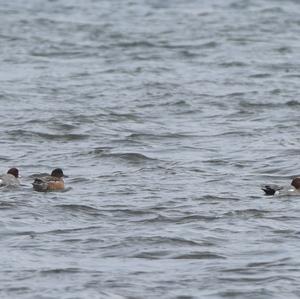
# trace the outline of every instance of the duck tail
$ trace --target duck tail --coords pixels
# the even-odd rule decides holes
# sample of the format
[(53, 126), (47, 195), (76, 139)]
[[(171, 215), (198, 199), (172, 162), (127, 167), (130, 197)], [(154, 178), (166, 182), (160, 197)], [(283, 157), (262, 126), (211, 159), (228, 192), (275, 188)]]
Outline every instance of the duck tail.
[(265, 185), (260, 188), (265, 192), (265, 195), (273, 195), (277, 192), (276, 191), (282, 190), (280, 189), (283, 189), (283, 187), (275, 185)]
[(42, 180), (38, 178), (36, 178), (32, 184), (33, 185), (33, 189), (37, 191), (46, 191), (47, 189), (47, 183)]
[(261, 189), (265, 192), (265, 195), (274, 195), (276, 191), (275, 189), (267, 185), (265, 187), (264, 185)]

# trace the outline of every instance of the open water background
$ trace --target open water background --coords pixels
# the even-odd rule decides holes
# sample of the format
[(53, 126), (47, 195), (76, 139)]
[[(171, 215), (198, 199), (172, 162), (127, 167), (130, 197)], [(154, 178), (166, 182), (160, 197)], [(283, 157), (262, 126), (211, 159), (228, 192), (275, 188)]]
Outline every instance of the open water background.
[[(300, 298), (300, 197), (265, 198), (260, 189), (262, 182), (288, 183), (293, 176), (299, 175), (300, 135), (299, 91), (300, 69), (300, 2), (267, 0), (189, 0), (98, 0), (14, 1), (2, 0), (0, 7), (0, 159), (2, 172), (13, 166), (20, 168), (23, 186), (16, 190), (2, 189), (0, 195), (0, 298), (72, 299), (77, 298), (271, 298)], [(61, 166), (67, 175), (65, 192), (39, 193), (31, 190), (32, 174), (50, 171)]]

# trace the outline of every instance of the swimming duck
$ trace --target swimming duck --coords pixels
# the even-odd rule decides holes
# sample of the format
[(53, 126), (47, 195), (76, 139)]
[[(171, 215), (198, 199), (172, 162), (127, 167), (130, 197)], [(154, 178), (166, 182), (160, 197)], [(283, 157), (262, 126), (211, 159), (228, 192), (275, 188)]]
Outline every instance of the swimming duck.
[(17, 168), (12, 168), (8, 170), (7, 173), (0, 176), (0, 186), (19, 186), (20, 184), (19, 179), (18, 181), (19, 176), (19, 172)]
[(280, 186), (272, 184), (270, 185), (264, 185), (262, 188), (262, 189), (265, 193), (265, 195), (300, 195), (300, 177), (297, 177), (293, 179), (290, 186)]
[(35, 178), (34, 182), (32, 184), (35, 191), (45, 192), (46, 191), (50, 191), (63, 190), (64, 188), (64, 181), (63, 179), (64, 175), (62, 169), (58, 168), (57, 168), (52, 171), (52, 172), (50, 176), (46, 176), (38, 178)]

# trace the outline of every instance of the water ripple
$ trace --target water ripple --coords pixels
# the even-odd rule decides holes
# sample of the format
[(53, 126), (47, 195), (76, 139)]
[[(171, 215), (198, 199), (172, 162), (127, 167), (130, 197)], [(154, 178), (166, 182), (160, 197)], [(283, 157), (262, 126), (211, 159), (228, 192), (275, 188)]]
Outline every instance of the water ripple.
[[(259, 187), (265, 183), (289, 184), (291, 179), (299, 174), (299, 45), (299, 3), (295, 1), (240, 0), (222, 1), (171, 0), (75, 1), (14, 1), (2, 0), (0, 14), (1, 62), (0, 157), (2, 174), (15, 165), (22, 175), (20, 188), (1, 188), (0, 213), (0, 262), (1, 298), (166, 298), (264, 298), (296, 298), (299, 293), (299, 197), (265, 197)], [(67, 176), (65, 192), (33, 192), (31, 182), (35, 176), (51, 171), (55, 167), (62, 167)]]

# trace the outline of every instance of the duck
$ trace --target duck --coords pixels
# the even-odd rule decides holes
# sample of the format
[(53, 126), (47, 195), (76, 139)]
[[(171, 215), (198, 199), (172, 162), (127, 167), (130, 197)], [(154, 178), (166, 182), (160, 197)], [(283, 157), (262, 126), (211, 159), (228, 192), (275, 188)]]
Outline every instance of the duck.
[(7, 172), (7, 173), (0, 176), (0, 186), (19, 186), (20, 184), (19, 179), (17, 178), (21, 177), (19, 175), (19, 170), (16, 168), (10, 168)]
[(280, 186), (273, 184), (261, 186), (263, 187), (261, 188), (265, 193), (265, 195), (300, 195), (300, 177), (295, 177), (297, 178), (294, 178), (289, 186)]
[(63, 181), (64, 174), (61, 168), (57, 168), (52, 171), (51, 175), (43, 176), (44, 177), (35, 178), (34, 182), (32, 184), (35, 191), (43, 192), (50, 191), (56, 191), (63, 190), (64, 188), (64, 179)]

